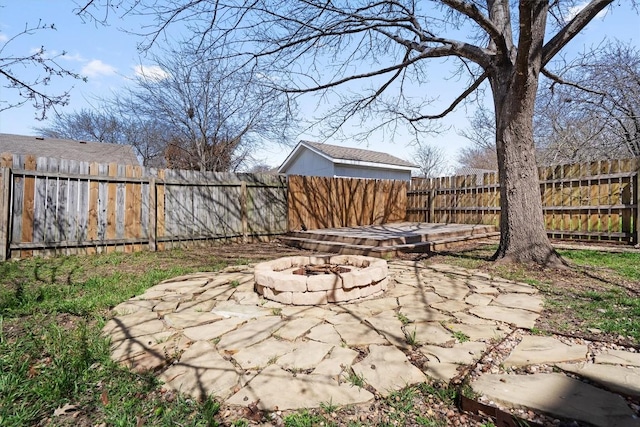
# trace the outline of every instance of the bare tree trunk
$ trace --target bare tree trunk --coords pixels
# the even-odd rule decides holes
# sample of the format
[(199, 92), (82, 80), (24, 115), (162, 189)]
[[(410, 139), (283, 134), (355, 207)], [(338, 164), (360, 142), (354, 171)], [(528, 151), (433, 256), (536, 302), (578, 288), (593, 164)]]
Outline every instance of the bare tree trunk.
[[(520, 31), (518, 35), (518, 48), (501, 57), (491, 65), (489, 79), (493, 94), (496, 122), (496, 145), (500, 185), (501, 209), (500, 225), (501, 235), (500, 245), (494, 257), (501, 260), (559, 266), (563, 262), (554, 250), (545, 231), (533, 135), (533, 116), (540, 71), (542, 67), (542, 50), (548, 3), (543, 0), (520, 2), (519, 7)], [(491, 12), (495, 16), (502, 10), (498, 7)]]
[(498, 166), (501, 186), (500, 191), (501, 214), (500, 221), (501, 238), (499, 247), (493, 258), (500, 260), (522, 262), (532, 262), (544, 265), (559, 266), (562, 262), (559, 256), (554, 250), (545, 231), (539, 183), (538, 171), (536, 165), (532, 118), (535, 101), (535, 91), (537, 87), (537, 77), (530, 76), (527, 80), (528, 85), (521, 87), (515, 86), (512, 79), (516, 78), (515, 71), (500, 76), (492, 81), (496, 113), (496, 139)]

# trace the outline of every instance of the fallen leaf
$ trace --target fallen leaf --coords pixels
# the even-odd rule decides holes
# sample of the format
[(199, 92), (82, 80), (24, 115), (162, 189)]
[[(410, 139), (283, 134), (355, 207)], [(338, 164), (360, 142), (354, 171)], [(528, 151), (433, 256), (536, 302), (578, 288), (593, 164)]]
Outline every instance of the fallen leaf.
[(60, 416), (65, 415), (71, 412), (77, 411), (78, 410), (78, 406), (67, 403), (64, 406), (56, 408), (53, 415), (56, 416)]
[(27, 378), (34, 378), (37, 374), (37, 370), (35, 366), (33, 365), (32, 364), (29, 368), (27, 376), (29, 377)]
[(106, 389), (105, 391), (104, 389), (101, 394), (101, 401), (104, 406), (107, 406), (109, 402), (109, 401)]

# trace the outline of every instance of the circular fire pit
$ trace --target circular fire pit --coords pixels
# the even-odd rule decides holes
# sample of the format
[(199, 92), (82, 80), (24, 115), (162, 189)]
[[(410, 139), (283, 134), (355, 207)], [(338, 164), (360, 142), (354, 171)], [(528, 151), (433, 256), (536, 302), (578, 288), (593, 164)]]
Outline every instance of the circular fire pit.
[(353, 301), (381, 294), (387, 287), (387, 261), (378, 258), (350, 255), (337, 255), (333, 256), (287, 257), (257, 264), (255, 268), (256, 291), (268, 299), (286, 304), (301, 305), (316, 305), (321, 304)]

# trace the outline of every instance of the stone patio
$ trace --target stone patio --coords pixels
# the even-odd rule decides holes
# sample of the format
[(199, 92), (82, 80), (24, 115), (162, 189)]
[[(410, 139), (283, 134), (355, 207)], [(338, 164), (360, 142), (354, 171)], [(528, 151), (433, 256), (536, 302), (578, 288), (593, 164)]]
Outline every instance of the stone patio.
[[(338, 405), (364, 403), (409, 385), (426, 381), (428, 377), (448, 381), (483, 357), (489, 346), (516, 330), (525, 335), (504, 363), (509, 366), (520, 367), (542, 363), (558, 367), (556, 373), (519, 375), (484, 372), (472, 385), (475, 391), (508, 407), (525, 407), (560, 417), (585, 421), (604, 426), (640, 426), (637, 415), (618, 393), (640, 398), (640, 354), (615, 350), (592, 358), (584, 345), (566, 344), (555, 338), (526, 335), (542, 310), (543, 301), (534, 288), (526, 284), (493, 279), (485, 274), (447, 265), (423, 265), (407, 261), (394, 261), (388, 263), (389, 279), (387, 291), (380, 297), (349, 304), (328, 304), (316, 306), (290, 306), (263, 299), (254, 292), (253, 266), (231, 267), (216, 273), (199, 273), (171, 279), (114, 308), (115, 317), (106, 324), (103, 331), (112, 341), (112, 358), (136, 371), (154, 370), (165, 386), (198, 397), (213, 395), (231, 405), (255, 405), (268, 411), (319, 407), (323, 402)], [(421, 353), (427, 362), (421, 367), (413, 365), (407, 356), (409, 349)], [(365, 387), (355, 386), (356, 380), (364, 381)]]

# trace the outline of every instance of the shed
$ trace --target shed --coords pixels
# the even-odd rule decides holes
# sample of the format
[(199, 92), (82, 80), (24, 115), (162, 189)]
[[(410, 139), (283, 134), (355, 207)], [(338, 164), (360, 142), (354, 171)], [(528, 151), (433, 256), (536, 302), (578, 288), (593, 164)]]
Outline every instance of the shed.
[(140, 165), (132, 146), (109, 143), (78, 141), (74, 140), (7, 134), (0, 133), (0, 153), (6, 153), (22, 155), (33, 155), (37, 157), (45, 157), (88, 162), (109, 163), (114, 163), (128, 165)]
[(409, 162), (386, 153), (358, 148), (351, 148), (302, 140), (296, 146), (277, 171), (280, 173), (290, 175), (360, 178), (400, 180), (410, 180), (412, 171), (420, 167)]

